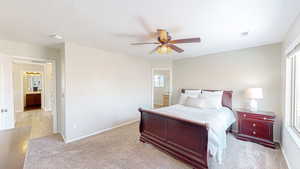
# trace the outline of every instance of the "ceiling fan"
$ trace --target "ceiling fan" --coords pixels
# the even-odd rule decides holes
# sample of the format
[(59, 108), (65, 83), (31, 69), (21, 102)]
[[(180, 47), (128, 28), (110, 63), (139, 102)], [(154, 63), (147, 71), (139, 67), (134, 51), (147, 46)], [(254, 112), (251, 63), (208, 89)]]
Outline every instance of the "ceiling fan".
[(131, 45), (140, 45), (151, 44), (155, 44), (160, 45), (150, 52), (151, 53), (157, 52), (160, 54), (167, 54), (171, 52), (173, 50), (179, 53), (182, 53), (184, 50), (180, 48), (173, 44), (188, 43), (198, 43), (202, 40), (199, 38), (193, 38), (181, 39), (173, 40), (167, 31), (162, 29), (157, 29), (158, 42), (154, 42), (136, 43), (131, 43)]

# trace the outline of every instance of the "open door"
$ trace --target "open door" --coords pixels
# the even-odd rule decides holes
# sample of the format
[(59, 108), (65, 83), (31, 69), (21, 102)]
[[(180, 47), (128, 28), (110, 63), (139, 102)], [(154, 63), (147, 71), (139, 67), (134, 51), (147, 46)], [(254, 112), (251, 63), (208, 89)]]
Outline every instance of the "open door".
[(163, 107), (170, 106), (171, 100), (172, 83), (171, 76), (172, 76), (171, 69), (167, 68), (153, 68), (152, 71), (152, 107), (155, 108), (159, 108)]
[(2, 54), (0, 54), (0, 130), (5, 129), (14, 128), (14, 114), (13, 99), (12, 70), (12, 58), (6, 55)]

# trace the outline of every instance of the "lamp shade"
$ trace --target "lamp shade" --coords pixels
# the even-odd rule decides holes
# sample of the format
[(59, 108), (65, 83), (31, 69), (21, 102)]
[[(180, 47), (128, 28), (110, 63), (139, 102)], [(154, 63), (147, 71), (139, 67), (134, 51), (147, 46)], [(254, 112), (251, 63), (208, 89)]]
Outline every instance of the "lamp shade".
[(263, 92), (262, 88), (248, 88), (247, 90), (246, 88), (245, 95), (246, 97), (250, 99), (263, 99)]

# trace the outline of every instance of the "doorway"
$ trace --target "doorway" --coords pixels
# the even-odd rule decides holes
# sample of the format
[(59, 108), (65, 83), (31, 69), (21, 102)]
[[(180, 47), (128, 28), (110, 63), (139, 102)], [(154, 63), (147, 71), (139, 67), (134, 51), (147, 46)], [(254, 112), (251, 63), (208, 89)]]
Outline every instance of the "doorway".
[(12, 66), (13, 73), (13, 77), (14, 109), (15, 127), (31, 127), (31, 138), (37, 138), (45, 136), (50, 135), (56, 132), (56, 112), (55, 93), (56, 95), (55, 86), (55, 67), (54, 62), (48, 61), (39, 61), (14, 58)]
[(168, 106), (171, 104), (171, 100), (172, 82), (172, 74), (171, 69), (167, 68), (153, 68), (152, 71), (152, 107), (155, 108), (159, 108)]
[[(42, 93), (44, 92), (44, 88), (42, 84), (43, 73), (42, 72), (37, 72), (27, 71), (23, 73), (23, 76), (21, 84), (23, 84), (23, 88), (21, 88), (23, 95), (22, 107), (24, 111), (37, 110), (42, 109), (42, 100), (44, 103), (44, 99), (42, 97)], [(42, 71), (42, 65), (41, 67), (41, 71)], [(22, 99), (18, 98), (21, 100), (22, 100)], [(44, 110), (44, 105), (43, 108)]]

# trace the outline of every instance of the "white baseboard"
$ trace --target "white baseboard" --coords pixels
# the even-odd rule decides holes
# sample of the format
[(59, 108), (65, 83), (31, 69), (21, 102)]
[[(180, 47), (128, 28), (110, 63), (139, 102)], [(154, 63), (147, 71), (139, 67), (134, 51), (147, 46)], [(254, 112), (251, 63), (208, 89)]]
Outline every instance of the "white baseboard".
[(66, 144), (66, 141), (65, 136), (61, 133), (59, 133), (63, 139)]
[(141, 119), (136, 119), (131, 121), (125, 122), (123, 123), (110, 128), (108, 128), (98, 131), (92, 133), (87, 135), (82, 136), (68, 140), (67, 140), (64, 138), (63, 138), (65, 143), (67, 144), (72, 142), (76, 141), (92, 136), (108, 131), (114, 129), (127, 125), (134, 123), (140, 120)]
[(285, 151), (282, 147), (281, 145), (280, 145), (283, 156), (287, 164), (288, 169), (291, 169), (291, 167), (286, 155)]
[(46, 109), (45, 107), (44, 111), (48, 112), (52, 112), (52, 109)]

